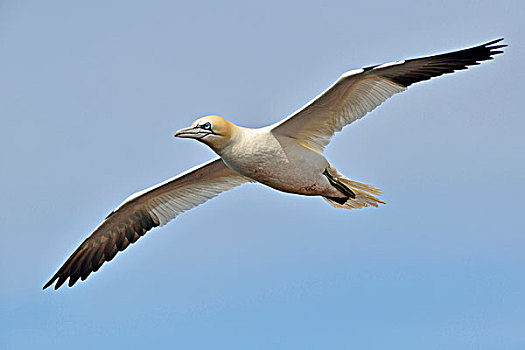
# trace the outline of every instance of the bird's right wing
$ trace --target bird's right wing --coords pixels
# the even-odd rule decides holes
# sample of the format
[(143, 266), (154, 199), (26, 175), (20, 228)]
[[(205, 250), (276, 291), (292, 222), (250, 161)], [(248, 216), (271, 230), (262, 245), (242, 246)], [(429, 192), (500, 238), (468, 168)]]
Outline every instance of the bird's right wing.
[(155, 186), (131, 195), (111, 213), (75, 251), (52, 278), (45, 284), (44, 289), (50, 286), (58, 279), (54, 289), (58, 289), (69, 277), (69, 287), (73, 286), (79, 278), (84, 281), (91, 272), (96, 272), (105, 261), (110, 261), (120, 251), (124, 250), (152, 228), (166, 224), (179, 214), (201, 204), (225, 191), (229, 190), (244, 183), (252, 181), (227, 167), (220, 157), (189, 170)]
[(296, 139), (301, 144), (321, 153), (329, 142), (334, 133), (339, 131), (345, 126), (357, 120), (378, 106), (393, 95), (403, 91), (412, 84), (445, 74), (465, 69), (469, 66), (478, 64), (482, 61), (491, 59), (494, 55), (504, 52), (499, 50), (507, 45), (495, 45), (504, 39), (499, 39), (471, 48), (428, 57), (398, 61), (359, 69), (345, 73), (331, 86), (301, 109), (282, 121), (272, 126), (272, 133)]

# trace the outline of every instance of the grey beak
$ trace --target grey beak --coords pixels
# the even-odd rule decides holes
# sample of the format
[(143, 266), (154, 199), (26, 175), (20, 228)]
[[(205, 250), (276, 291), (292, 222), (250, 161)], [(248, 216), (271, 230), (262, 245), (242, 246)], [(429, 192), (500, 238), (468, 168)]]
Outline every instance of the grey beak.
[(199, 133), (194, 126), (178, 130), (174, 135), (174, 137), (187, 138), (195, 138), (195, 136)]

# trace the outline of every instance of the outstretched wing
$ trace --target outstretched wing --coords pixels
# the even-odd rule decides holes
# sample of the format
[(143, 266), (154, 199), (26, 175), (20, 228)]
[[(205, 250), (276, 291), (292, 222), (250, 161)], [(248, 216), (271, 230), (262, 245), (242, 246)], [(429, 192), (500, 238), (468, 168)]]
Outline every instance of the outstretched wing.
[(154, 227), (161, 226), (167, 223), (181, 213), (201, 204), (225, 191), (229, 190), (244, 183), (253, 181), (228, 168), (219, 157), (189, 170), (153, 187), (136, 193), (127, 198), (119, 207), (109, 214), (105, 219), (93, 232), (75, 251), (52, 278), (45, 284), (44, 289), (50, 286), (58, 279), (54, 288), (58, 289), (69, 277), (69, 287), (73, 286), (79, 279), (85, 280), (91, 272), (96, 272), (104, 262), (112, 260), (117, 253), (125, 249)]
[(479, 46), (444, 54), (383, 64), (350, 71), (344, 74), (330, 87), (307, 104), (301, 109), (282, 121), (274, 125), (272, 130), (275, 134), (287, 136), (294, 138), (301, 144), (317, 151), (322, 152), (335, 132), (339, 131), (345, 126), (364, 116), (396, 93), (401, 92), (414, 83), (459, 70), (463, 70), (472, 65), (477, 65), (481, 61), (492, 59), (492, 56), (504, 52), (499, 49), (508, 45), (495, 45), (504, 39), (498, 39)]

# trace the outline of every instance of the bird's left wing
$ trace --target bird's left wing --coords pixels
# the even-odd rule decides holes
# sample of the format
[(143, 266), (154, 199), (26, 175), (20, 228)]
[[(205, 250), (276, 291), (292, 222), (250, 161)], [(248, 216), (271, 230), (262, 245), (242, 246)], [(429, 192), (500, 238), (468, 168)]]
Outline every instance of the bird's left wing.
[(131, 195), (111, 213), (75, 251), (52, 278), (45, 284), (44, 289), (50, 286), (57, 280), (55, 287), (56, 290), (69, 278), (69, 287), (73, 286), (78, 279), (85, 280), (91, 272), (96, 272), (105, 261), (110, 261), (120, 251), (124, 250), (152, 228), (166, 224), (179, 214), (201, 204), (225, 191), (229, 190), (244, 183), (252, 181), (227, 167), (221, 158), (216, 158), (155, 186)]
[(282, 121), (272, 126), (274, 134), (287, 136), (295, 139), (301, 144), (318, 152), (322, 152), (335, 132), (339, 131), (346, 125), (355, 121), (374, 109), (394, 94), (401, 92), (414, 83), (456, 71), (465, 69), (469, 66), (476, 65), (481, 61), (492, 59), (492, 55), (503, 53), (499, 49), (508, 45), (495, 45), (503, 39), (499, 39), (471, 48), (439, 55), (415, 59), (399, 61), (355, 70), (345, 73), (330, 87), (307, 104), (301, 109)]

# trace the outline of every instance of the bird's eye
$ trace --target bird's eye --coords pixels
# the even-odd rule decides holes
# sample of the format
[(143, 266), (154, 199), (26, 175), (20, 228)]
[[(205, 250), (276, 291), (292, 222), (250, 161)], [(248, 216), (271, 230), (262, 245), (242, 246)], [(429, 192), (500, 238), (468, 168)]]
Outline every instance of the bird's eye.
[(211, 128), (211, 124), (210, 122), (206, 122), (206, 123), (201, 125), (200, 127), (205, 130), (210, 130)]

